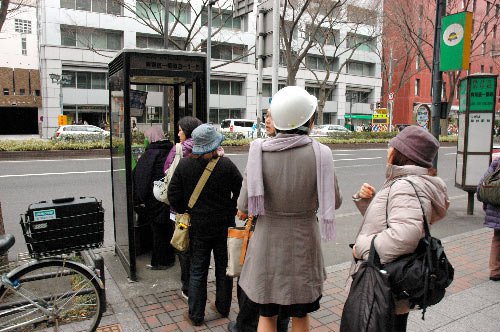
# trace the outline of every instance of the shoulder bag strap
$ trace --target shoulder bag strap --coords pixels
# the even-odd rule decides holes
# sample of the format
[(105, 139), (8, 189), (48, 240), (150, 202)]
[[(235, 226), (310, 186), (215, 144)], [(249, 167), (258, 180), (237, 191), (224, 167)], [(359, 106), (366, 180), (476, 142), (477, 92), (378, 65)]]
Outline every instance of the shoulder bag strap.
[(205, 169), (194, 190), (191, 196), (188, 204), (188, 208), (191, 209), (195, 204), (201, 192), (204, 187), (214, 168), (220, 158), (218, 157), (214, 159), (211, 159), (205, 168)]
[[(430, 237), (431, 236), (430, 231), (427, 220), (419, 194), (418, 193), (413, 182), (412, 182), (406, 178), (401, 178), (401, 180), (407, 181), (413, 188), (414, 189), (420, 205), (423, 217), (424, 223), (424, 229), (426, 237)], [(389, 187), (389, 191), (386, 204), (386, 216), (387, 228), (389, 228), (388, 221), (388, 205), (389, 201), (390, 189), (394, 183), (395, 183), (399, 180), (394, 180)]]
[(181, 159), (183, 156), (183, 151), (181, 143), (176, 143), (176, 155), (179, 155)]

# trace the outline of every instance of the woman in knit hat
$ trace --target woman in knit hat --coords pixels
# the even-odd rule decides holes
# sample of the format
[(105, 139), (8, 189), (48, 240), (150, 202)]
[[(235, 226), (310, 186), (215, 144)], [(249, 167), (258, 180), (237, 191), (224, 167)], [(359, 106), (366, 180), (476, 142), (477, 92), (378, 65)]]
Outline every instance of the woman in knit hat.
[[(376, 236), (374, 244), (382, 264), (388, 263), (395, 260), (400, 256), (414, 252), (420, 240), (425, 235), (423, 223), (422, 206), (428, 221), (431, 225), (441, 219), (446, 215), (449, 204), (446, 185), (442, 179), (436, 176), (437, 172), (432, 163), (439, 149), (439, 141), (426, 130), (417, 126), (408, 126), (390, 141), (387, 156), (386, 180), (378, 194), (373, 186), (364, 183), (353, 198), (358, 208), (363, 215), (363, 222), (353, 248), (353, 256), (357, 262), (351, 270), (351, 275), (356, 271), (362, 260), (367, 260), (372, 238)], [(396, 301), (396, 318), (394, 331), (405, 331), (410, 307), (407, 300)]]
[(212, 303), (212, 308), (219, 316), (228, 317), (230, 310), (232, 295), (232, 278), (226, 277), (226, 269), (228, 260), (227, 251), (227, 237), (228, 227), (235, 226), (236, 204), (240, 192), (242, 181), (242, 176), (235, 164), (228, 158), (220, 157), (217, 150), (224, 138), (212, 125), (202, 124), (192, 131), (193, 144), (192, 155), (188, 158), (184, 158), (179, 162), (168, 188), (168, 198), (172, 208), (179, 212), (187, 211), (190, 198), (198, 182), (210, 160), (219, 158), (217, 162), (193, 207), (189, 211), (191, 217), (189, 230), (191, 263), (188, 296), (188, 303), (189, 311), (184, 313), (184, 317), (191, 325), (200, 326), (204, 321), (207, 296), (207, 279), (212, 251), (214, 256), (216, 285), (215, 303)]

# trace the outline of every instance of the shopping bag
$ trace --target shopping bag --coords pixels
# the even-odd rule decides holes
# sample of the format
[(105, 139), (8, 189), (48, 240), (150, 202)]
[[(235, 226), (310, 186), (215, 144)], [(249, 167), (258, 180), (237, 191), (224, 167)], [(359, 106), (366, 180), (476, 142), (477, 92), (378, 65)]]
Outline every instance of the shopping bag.
[(228, 230), (227, 244), (228, 256), (228, 263), (226, 271), (226, 275), (230, 277), (236, 277), (240, 276), (242, 268), (245, 258), (248, 246), (249, 241), (253, 233), (252, 228), (253, 220), (253, 216), (250, 216), (247, 221), (245, 226), (237, 227), (229, 227)]

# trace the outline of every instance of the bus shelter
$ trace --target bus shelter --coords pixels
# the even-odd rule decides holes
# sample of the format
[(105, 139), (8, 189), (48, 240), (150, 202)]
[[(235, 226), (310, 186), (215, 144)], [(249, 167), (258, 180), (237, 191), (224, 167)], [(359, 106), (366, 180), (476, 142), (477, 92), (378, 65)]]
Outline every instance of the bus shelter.
[(204, 53), (181, 51), (142, 49), (123, 49), (108, 65), (111, 144), (111, 168), (114, 230), (115, 236), (115, 251), (131, 280), (137, 280), (136, 267), (136, 240), (139, 236), (134, 213), (133, 188), (132, 174), (134, 163), (132, 152), (132, 134), (131, 117), (145, 116), (148, 95), (146, 87), (154, 86), (173, 87), (173, 103), (174, 124), (172, 130), (176, 139), (178, 131), (178, 121), (181, 114), (180, 99), (184, 98), (182, 115), (188, 115), (195, 116), (203, 122), (207, 122), (206, 73), (206, 57)]

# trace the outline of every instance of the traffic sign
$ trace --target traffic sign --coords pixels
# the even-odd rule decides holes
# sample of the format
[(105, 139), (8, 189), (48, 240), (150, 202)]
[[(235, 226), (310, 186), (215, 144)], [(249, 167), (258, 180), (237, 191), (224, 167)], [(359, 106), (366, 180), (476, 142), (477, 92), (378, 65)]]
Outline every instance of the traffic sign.
[(394, 93), (390, 92), (392, 93), (389, 93), (388, 98), (389, 100), (393, 100), (394, 96)]

